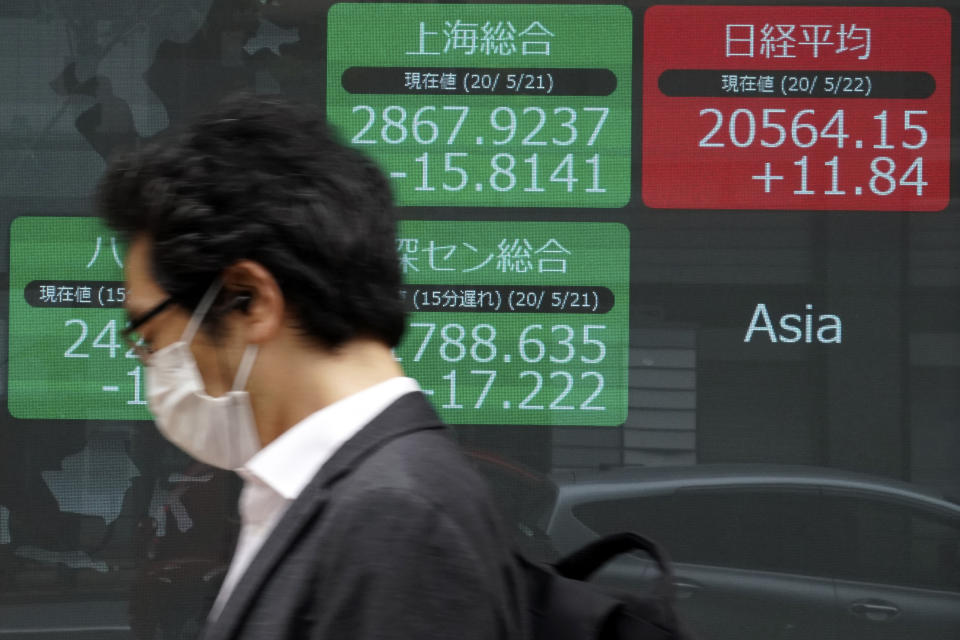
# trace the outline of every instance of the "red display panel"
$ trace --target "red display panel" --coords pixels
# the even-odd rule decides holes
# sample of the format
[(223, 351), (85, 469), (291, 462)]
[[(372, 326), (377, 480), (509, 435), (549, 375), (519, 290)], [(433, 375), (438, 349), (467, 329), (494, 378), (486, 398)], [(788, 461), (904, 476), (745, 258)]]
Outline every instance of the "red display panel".
[(647, 206), (659, 208), (718, 209), (940, 211), (949, 201), (950, 119), (950, 14), (940, 8), (709, 6), (654, 6), (644, 14), (642, 198)]

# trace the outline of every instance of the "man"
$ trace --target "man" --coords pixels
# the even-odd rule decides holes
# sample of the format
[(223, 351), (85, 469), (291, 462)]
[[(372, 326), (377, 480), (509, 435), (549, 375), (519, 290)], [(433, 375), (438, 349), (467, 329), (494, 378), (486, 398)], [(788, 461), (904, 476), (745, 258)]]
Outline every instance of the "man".
[(111, 165), (102, 181), (98, 199), (104, 220), (130, 240), (125, 270), (129, 324), (125, 335), (147, 366), (147, 397), (161, 433), (197, 459), (224, 468), (236, 468), (245, 482), (239, 505), (243, 523), (235, 554), (208, 621), (204, 639), (494, 639), (523, 637), (521, 582), (509, 545), (481, 480), (463, 459), (413, 380), (404, 377), (392, 354), (405, 326), (389, 187), (379, 169), (355, 151), (338, 144), (315, 111), (274, 98), (240, 96), (222, 104), (176, 138), (152, 145)]

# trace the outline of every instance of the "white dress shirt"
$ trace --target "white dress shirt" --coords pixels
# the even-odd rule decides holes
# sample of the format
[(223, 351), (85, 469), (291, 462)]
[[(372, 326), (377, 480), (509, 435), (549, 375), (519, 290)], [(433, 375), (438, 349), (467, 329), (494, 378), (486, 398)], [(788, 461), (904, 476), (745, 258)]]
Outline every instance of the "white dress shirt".
[(283, 514), (323, 466), (338, 449), (399, 397), (420, 389), (416, 381), (407, 377), (395, 377), (347, 397), (312, 414), (286, 431), (252, 457), (238, 472), (244, 483), (239, 502), (239, 508), (242, 524), (235, 553), (218, 595), (209, 615), (210, 620), (216, 619), (236, 585)]

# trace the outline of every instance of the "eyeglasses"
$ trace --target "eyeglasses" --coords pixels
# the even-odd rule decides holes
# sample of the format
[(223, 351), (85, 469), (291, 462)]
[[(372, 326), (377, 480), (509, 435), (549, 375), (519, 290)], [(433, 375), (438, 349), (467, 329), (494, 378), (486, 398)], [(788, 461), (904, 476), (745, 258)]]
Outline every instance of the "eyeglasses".
[(152, 354), (153, 350), (151, 346), (145, 343), (143, 337), (136, 333), (137, 329), (169, 307), (174, 301), (172, 297), (169, 297), (164, 300), (146, 312), (135, 319), (131, 319), (130, 324), (119, 333), (136, 357), (144, 360)]

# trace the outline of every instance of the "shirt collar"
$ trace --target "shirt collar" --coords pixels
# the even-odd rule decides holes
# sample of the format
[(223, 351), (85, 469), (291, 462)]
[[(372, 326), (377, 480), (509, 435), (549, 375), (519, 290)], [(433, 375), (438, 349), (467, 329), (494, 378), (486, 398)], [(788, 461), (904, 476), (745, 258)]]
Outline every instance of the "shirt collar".
[(247, 481), (252, 477), (268, 486), (287, 500), (295, 500), (314, 476), (338, 449), (399, 397), (420, 390), (417, 381), (407, 377), (395, 377), (344, 398), (308, 416), (282, 434), (252, 457), (238, 472)]

